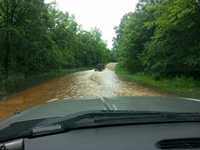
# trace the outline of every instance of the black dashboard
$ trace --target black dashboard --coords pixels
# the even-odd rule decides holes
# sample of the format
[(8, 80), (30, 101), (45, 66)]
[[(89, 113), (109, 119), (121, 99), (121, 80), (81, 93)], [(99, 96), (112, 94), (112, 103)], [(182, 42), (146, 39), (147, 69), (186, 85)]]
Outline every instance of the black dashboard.
[[(27, 150), (146, 150), (169, 149), (200, 149), (200, 143), (198, 148), (200, 133), (200, 123), (173, 123), (169, 124), (158, 124), (138, 125), (120, 126), (108, 127), (84, 129), (75, 130), (55, 135), (41, 137), (29, 139), (24, 139), (24, 149)], [(171, 143), (163, 143), (167, 147), (161, 147), (163, 146), (158, 144), (161, 142), (165, 142), (165, 140), (171, 140)], [(195, 143), (196, 148), (192, 146)], [(173, 145), (167, 145), (165, 144), (175, 144)], [(191, 141), (188, 144), (187, 141)], [(192, 141), (196, 140), (195, 142)]]

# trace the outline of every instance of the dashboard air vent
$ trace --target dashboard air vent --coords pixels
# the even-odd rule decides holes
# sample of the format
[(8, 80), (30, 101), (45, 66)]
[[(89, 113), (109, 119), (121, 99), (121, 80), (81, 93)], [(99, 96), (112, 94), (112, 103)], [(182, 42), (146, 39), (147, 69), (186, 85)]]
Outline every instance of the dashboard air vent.
[(193, 149), (200, 148), (200, 138), (186, 138), (184, 139), (177, 139), (163, 140), (157, 143), (157, 147), (161, 149)]

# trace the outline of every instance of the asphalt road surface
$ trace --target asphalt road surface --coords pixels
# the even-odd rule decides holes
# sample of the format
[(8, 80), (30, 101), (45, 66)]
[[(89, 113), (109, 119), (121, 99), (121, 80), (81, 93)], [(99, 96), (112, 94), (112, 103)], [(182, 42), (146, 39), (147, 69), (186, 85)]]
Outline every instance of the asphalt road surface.
[(18, 111), (20, 111), (30, 107), (44, 103), (62, 99), (65, 98), (72, 98), (95, 97), (99, 97), (122, 96), (159, 96), (163, 95), (163, 94), (153, 90), (131, 82), (121, 81), (113, 71), (115, 67), (116, 63), (111, 63), (107, 65), (105, 71), (99, 72), (93, 70), (83, 71), (68, 75), (48, 81), (44, 83), (23, 91), (16, 94), (6, 99), (7, 100), (0, 101), (0, 118), (4, 118)]

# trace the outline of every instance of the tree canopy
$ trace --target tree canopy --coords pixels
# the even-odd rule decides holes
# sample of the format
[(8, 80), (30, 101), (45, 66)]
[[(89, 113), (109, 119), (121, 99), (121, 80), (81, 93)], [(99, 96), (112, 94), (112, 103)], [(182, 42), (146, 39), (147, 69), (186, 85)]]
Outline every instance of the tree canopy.
[(136, 72), (144, 72), (149, 73), (156, 76), (189, 76), (199, 78), (200, 76), (200, 8), (199, 1), (195, 0), (140, 0), (134, 13), (128, 13), (122, 18), (121, 23), (116, 29), (117, 36), (114, 40), (114, 49), (118, 56), (120, 62), (127, 68), (131, 71)]
[(74, 16), (64, 12), (57, 10), (54, 4), (48, 4), (44, 3), (44, 0), (0, 0), (0, 71), (0, 76), (7, 78), (13, 74), (21, 74), (25, 77), (36, 74), (64, 68), (64, 69), (80, 67), (88, 67), (96, 65), (98, 63), (104, 63), (108, 61), (110, 53), (105, 42), (102, 39), (100, 30), (95, 28), (90, 31), (84, 31), (76, 21)]

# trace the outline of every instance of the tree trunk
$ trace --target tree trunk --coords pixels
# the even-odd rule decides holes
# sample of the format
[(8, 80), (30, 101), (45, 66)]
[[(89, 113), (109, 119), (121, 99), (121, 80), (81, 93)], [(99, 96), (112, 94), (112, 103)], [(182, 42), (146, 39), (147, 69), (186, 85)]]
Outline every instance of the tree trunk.
[(6, 36), (5, 41), (6, 39), (5, 44), (6, 44), (5, 47), (5, 53), (4, 64), (5, 78), (6, 79), (8, 79), (9, 73), (9, 63), (10, 49), (10, 36), (9, 31), (6, 32)]

